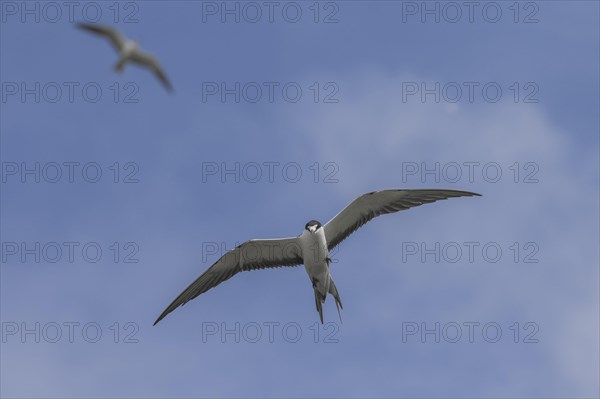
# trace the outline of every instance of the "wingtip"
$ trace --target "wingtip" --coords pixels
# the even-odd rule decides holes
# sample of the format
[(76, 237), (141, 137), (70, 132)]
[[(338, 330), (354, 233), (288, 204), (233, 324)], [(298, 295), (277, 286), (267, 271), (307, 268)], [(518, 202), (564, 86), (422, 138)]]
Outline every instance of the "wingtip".
[(173, 94), (175, 90), (170, 81), (166, 80), (162, 82), (165, 89), (169, 94)]
[(481, 196), (481, 194), (474, 192), (467, 191), (461, 190), (450, 190), (448, 191), (453, 191), (464, 195), (467, 196)]
[(154, 326), (160, 322), (161, 320), (167, 316), (169, 312), (164, 311), (156, 320), (153, 325)]
[(453, 192), (460, 194), (459, 196), (482, 196), (481, 194), (474, 192), (467, 191), (461, 190), (447, 190)]

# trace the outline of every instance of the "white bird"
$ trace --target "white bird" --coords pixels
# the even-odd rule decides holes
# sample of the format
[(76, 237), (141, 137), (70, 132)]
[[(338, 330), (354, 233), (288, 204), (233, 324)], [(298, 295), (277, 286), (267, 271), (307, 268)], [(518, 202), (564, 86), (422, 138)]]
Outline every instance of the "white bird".
[(113, 28), (105, 26), (85, 23), (76, 23), (79, 28), (108, 38), (115, 49), (119, 54), (119, 59), (115, 67), (116, 72), (122, 72), (123, 69), (127, 62), (132, 62), (151, 69), (168, 91), (172, 91), (172, 87), (165, 73), (161, 67), (157, 59), (152, 55), (141, 50), (138, 43), (133, 40), (128, 40), (124, 38), (119, 31)]
[(329, 266), (329, 252), (356, 230), (375, 217), (386, 214), (449, 198), (481, 195), (473, 192), (451, 190), (421, 189), (412, 190), (386, 190), (368, 193), (357, 198), (333, 218), (323, 226), (319, 221), (311, 220), (305, 226), (304, 232), (296, 237), (277, 239), (263, 239), (247, 241), (224, 255), (181, 293), (162, 313), (154, 323), (155, 325), (172, 311), (203, 293), (227, 280), (239, 272), (276, 267), (304, 265), (313, 287), (316, 306), (322, 324), (323, 320), (322, 306), (328, 293), (334, 297), (340, 318), (342, 305), (338, 291), (331, 277)]

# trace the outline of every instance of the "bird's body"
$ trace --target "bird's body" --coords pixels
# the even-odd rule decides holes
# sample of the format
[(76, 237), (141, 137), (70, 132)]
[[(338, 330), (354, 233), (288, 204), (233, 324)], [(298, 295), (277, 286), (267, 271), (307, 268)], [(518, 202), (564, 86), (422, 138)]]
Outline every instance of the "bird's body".
[(113, 28), (100, 25), (84, 23), (78, 23), (77, 26), (81, 29), (108, 38), (113, 47), (119, 54), (119, 58), (114, 67), (117, 72), (122, 72), (127, 63), (132, 62), (151, 69), (168, 91), (172, 91), (172, 87), (163, 70), (157, 60), (154, 56), (141, 50), (138, 43), (133, 40), (126, 39), (120, 32)]
[(132, 61), (134, 55), (139, 48), (139, 44), (132, 40), (126, 40), (123, 44), (119, 50), (119, 59), (115, 66), (115, 70), (118, 72), (122, 72), (125, 66), (128, 62)]
[(323, 297), (327, 292), (329, 288), (329, 281), (330, 277), (329, 273), (328, 252), (324, 229), (320, 228), (314, 231), (305, 230), (299, 238), (305, 269), (311, 280), (315, 288)]
[(189, 286), (163, 311), (154, 324), (158, 322), (175, 309), (230, 278), (241, 271), (245, 271), (276, 267), (293, 266), (303, 264), (313, 286), (316, 306), (323, 324), (322, 305), (329, 293), (333, 296), (339, 313), (342, 306), (338, 290), (331, 277), (329, 265), (330, 261), (329, 252), (352, 233), (370, 220), (383, 214), (392, 213), (428, 203), (449, 198), (467, 196), (480, 196), (476, 193), (454, 190), (385, 190), (365, 194), (357, 198), (327, 223), (323, 225), (314, 219), (307, 223), (302, 234), (296, 237), (264, 240), (250, 240), (224, 255)]
[(132, 40), (128, 40), (123, 43), (123, 45), (118, 49), (119, 53), (119, 58), (117, 62), (114, 66), (115, 72), (122, 73), (126, 64), (130, 62), (133, 62), (135, 55), (139, 50), (139, 44)]
[(124, 44), (122, 48), (120, 53), (122, 58), (131, 58), (132, 54), (139, 49), (139, 45), (136, 41), (132, 40), (127, 40)]
[(328, 293), (332, 293), (336, 301), (339, 313), (341, 302), (337, 290), (331, 292), (334, 286), (329, 267), (329, 252), (325, 232), (320, 222), (313, 220), (307, 224), (304, 232), (298, 238), (300, 245), (305, 269), (313, 286), (317, 310), (320, 316), (321, 322), (323, 322), (322, 305), (325, 301)]

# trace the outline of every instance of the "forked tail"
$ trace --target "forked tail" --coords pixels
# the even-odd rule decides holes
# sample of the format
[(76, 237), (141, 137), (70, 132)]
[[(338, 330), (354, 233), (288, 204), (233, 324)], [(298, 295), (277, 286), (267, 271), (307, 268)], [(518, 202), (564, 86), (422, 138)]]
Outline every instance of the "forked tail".
[(317, 310), (319, 313), (321, 323), (323, 324), (323, 313), (322, 304), (323, 304), (325, 300), (325, 296), (322, 296), (319, 292), (315, 286), (314, 290), (315, 300)]
[(117, 63), (114, 66), (115, 71), (120, 73), (122, 72), (124, 67), (127, 62), (127, 58), (125, 57), (121, 57)]
[(330, 280), (329, 293), (334, 297), (340, 321), (342, 323), (341, 313), (340, 309), (344, 309), (343, 308), (339, 294), (339, 293), (332, 279), (330, 277)]
[[(327, 294), (321, 294), (317, 289), (316, 285), (313, 285), (315, 298), (316, 307), (319, 314), (321, 323), (323, 324), (323, 311), (322, 304), (325, 302)], [(329, 291), (327, 292), (334, 297), (340, 320), (342, 323), (341, 312), (343, 308), (339, 294), (339, 293), (332, 279), (330, 279)]]

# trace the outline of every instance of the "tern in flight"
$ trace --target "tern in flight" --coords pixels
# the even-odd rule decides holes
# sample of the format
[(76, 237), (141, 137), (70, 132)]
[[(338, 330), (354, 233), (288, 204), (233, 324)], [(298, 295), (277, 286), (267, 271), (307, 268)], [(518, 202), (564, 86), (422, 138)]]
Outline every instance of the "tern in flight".
[(122, 72), (125, 65), (129, 62), (133, 62), (151, 69), (168, 91), (172, 91), (172, 87), (165, 73), (161, 67), (157, 59), (152, 55), (141, 50), (138, 43), (133, 40), (128, 40), (116, 29), (106, 26), (84, 23), (76, 23), (79, 28), (96, 34), (104, 36), (109, 39), (115, 50), (119, 52), (119, 59), (115, 66), (116, 72)]
[(333, 296), (341, 320), (340, 309), (342, 305), (338, 291), (331, 277), (329, 265), (329, 252), (355, 231), (372, 219), (383, 214), (393, 213), (428, 203), (449, 198), (481, 195), (473, 192), (452, 190), (424, 189), (405, 190), (397, 189), (367, 193), (357, 198), (332, 219), (324, 225), (314, 219), (307, 223), (302, 234), (296, 237), (276, 239), (261, 239), (247, 241), (224, 255), (181, 293), (162, 313), (154, 323), (155, 325), (172, 311), (203, 293), (229, 279), (239, 272), (246, 271), (287, 266), (295, 266), (303, 264), (312, 284), (317, 309), (322, 324), (323, 320), (322, 306), (328, 293)]

